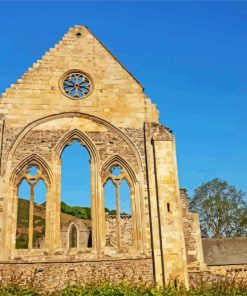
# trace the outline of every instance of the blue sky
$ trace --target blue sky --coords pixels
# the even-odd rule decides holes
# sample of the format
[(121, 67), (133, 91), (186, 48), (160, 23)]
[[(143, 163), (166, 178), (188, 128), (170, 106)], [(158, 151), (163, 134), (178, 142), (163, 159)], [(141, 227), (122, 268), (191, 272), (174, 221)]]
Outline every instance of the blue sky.
[[(90, 156), (86, 148), (80, 145), (78, 141), (73, 141), (71, 145), (65, 148), (63, 152), (61, 157), (62, 161), (61, 182), (62, 186), (61, 189), (61, 193), (62, 201), (69, 205), (79, 205), (89, 207), (91, 202), (90, 195)], [(116, 191), (113, 184), (110, 180), (106, 183), (104, 191), (105, 207), (111, 210), (116, 210)], [(123, 212), (130, 213), (130, 192), (129, 187), (125, 179), (120, 186), (120, 211)], [(41, 191), (43, 187), (39, 187), (37, 191), (39, 195), (39, 200), (46, 193)]]
[(199, 185), (215, 177), (226, 180), (247, 192), (247, 121), (246, 117), (247, 103), (247, 2), (152, 2), (101, 2), (22, 2), (0, 2), (0, 32), (1, 36), (0, 57), (0, 93), (18, 79), (30, 66), (59, 41), (68, 28), (77, 24), (87, 25), (91, 30), (133, 74), (144, 85), (146, 93), (158, 107), (160, 111), (160, 122), (172, 129), (176, 137), (180, 186), (188, 188), (190, 193)]

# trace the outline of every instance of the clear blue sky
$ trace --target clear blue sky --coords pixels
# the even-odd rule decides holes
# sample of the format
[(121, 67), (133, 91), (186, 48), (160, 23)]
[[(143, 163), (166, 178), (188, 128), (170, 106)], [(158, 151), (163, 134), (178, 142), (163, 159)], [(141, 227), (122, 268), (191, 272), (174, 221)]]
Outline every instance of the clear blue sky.
[(216, 177), (226, 180), (247, 192), (247, 121), (246, 117), (247, 105), (247, 2), (139, 2), (46, 2), (19, 2), (0, 2), (0, 33), (1, 37), (0, 56), (0, 92), (17, 80), (42, 54), (59, 41), (68, 28), (77, 24), (85, 24), (98, 37), (144, 86), (146, 93), (158, 107), (160, 111), (160, 122), (171, 128), (176, 136), (180, 186), (188, 188), (190, 192), (201, 183)]

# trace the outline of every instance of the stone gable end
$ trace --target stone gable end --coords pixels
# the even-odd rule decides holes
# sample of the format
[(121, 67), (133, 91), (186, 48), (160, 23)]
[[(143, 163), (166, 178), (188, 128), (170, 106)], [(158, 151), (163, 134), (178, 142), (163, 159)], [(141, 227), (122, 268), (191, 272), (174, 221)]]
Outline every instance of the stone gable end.
[[(12, 126), (19, 127), (43, 117), (64, 112), (79, 112), (96, 116), (104, 119), (113, 123), (117, 126), (132, 126), (143, 127), (144, 122), (158, 122), (158, 112), (155, 105), (144, 95), (142, 86), (137, 81), (117, 60), (91, 32), (85, 26), (76, 26), (69, 30), (55, 47), (51, 49), (38, 61), (14, 84), (2, 95), (0, 106), (0, 113), (4, 114), (6, 119)], [(91, 94), (82, 100), (76, 100), (70, 99), (63, 94), (59, 86), (59, 83), (64, 73), (73, 69), (83, 71), (91, 76), (93, 83), (93, 90)]]
[[(183, 200), (180, 196), (177, 169), (175, 140), (170, 130), (158, 122), (158, 111), (153, 103), (144, 95), (142, 86), (85, 26), (76, 26), (68, 31), (59, 43), (45, 54), (41, 60), (36, 62), (24, 75), (3, 94), (0, 103), (0, 272), (6, 275), (12, 271), (9, 264), (23, 263), (28, 265), (15, 265), (17, 272), (22, 272), (22, 267), (29, 272), (38, 269), (42, 270), (42, 283), (57, 268), (57, 274), (61, 274), (61, 284), (66, 285), (69, 278), (63, 276), (67, 271), (65, 265), (74, 270), (73, 277), (82, 283), (82, 277), (89, 284), (92, 280), (90, 274), (94, 274), (97, 281), (110, 276), (109, 281), (115, 282), (123, 279), (160, 285), (178, 282), (188, 286), (188, 267), (199, 268), (202, 264), (200, 242), (199, 223), (183, 204)], [(61, 178), (63, 162), (61, 156), (65, 148), (75, 141), (86, 148), (90, 161), (90, 218), (88, 221), (70, 216), (65, 219), (62, 210)], [(115, 188), (114, 200), (117, 214), (109, 214), (106, 210), (106, 196), (105, 185), (110, 180)], [(121, 214), (121, 187), (124, 181), (129, 188), (130, 213)], [(41, 179), (46, 186), (45, 206), (35, 204), (35, 186)], [(18, 191), (23, 180), (29, 184), (30, 198), (24, 202)], [(119, 175), (113, 175), (113, 168), (121, 169)], [(37, 168), (34, 177), (29, 172), (32, 167)], [(44, 263), (49, 265), (45, 268), (34, 264)], [(25, 217), (19, 218), (29, 206)], [(99, 274), (95, 274), (94, 269), (100, 270)], [(126, 272), (133, 269), (128, 277)], [(77, 266), (82, 266), (84, 272)], [(193, 259), (192, 264), (188, 259)]]

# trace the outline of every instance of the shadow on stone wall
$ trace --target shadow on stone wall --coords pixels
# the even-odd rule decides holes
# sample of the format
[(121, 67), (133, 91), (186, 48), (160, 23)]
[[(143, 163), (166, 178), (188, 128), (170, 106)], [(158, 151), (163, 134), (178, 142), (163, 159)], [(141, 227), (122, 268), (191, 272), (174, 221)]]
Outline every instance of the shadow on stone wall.
[(216, 265), (247, 264), (247, 237), (235, 237), (237, 238), (232, 238), (210, 239), (202, 239), (203, 252), (205, 264), (210, 265)]

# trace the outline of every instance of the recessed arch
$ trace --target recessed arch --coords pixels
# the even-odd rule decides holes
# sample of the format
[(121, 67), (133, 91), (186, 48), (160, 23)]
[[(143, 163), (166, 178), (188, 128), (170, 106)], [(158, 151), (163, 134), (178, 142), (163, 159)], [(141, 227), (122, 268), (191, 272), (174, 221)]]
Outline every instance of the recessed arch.
[(11, 168), (11, 161), (16, 150), (18, 146), (22, 140), (28, 133), (30, 131), (39, 125), (46, 122), (62, 118), (70, 117), (74, 117), (85, 118), (93, 121), (103, 125), (117, 133), (129, 146), (133, 152), (135, 156), (138, 166), (138, 170), (139, 172), (143, 172), (144, 170), (141, 158), (140, 153), (135, 145), (129, 137), (122, 131), (107, 121), (98, 117), (86, 113), (76, 112), (64, 112), (62, 113), (49, 115), (42, 118), (40, 118), (30, 123), (25, 127), (22, 130), (18, 135), (16, 139), (12, 145), (7, 157), (5, 168), (3, 168), (3, 174), (5, 174), (5, 172), (9, 172), (9, 168)]
[(68, 249), (75, 248), (77, 248), (79, 245), (79, 231), (77, 225), (73, 222), (69, 224), (67, 235), (67, 245)]
[[(93, 177), (94, 179), (92, 183), (92, 195), (94, 198), (92, 209), (94, 219), (92, 220), (93, 238), (93, 247), (100, 251), (103, 234), (101, 234), (101, 228), (102, 220), (97, 213), (99, 207), (103, 216), (104, 210), (104, 205), (101, 198), (102, 194), (102, 191), (100, 179), (101, 162), (96, 148), (88, 135), (77, 129), (73, 129), (61, 137), (58, 143), (51, 152), (53, 161), (52, 167), (53, 175), (52, 175), (47, 168), (47, 174), (50, 178), (46, 177), (45, 180), (47, 184), (49, 179), (50, 179), (54, 185), (49, 192), (49, 202), (53, 202), (54, 196), (60, 194), (59, 182), (60, 178), (59, 168), (60, 166), (59, 158), (63, 150), (70, 141), (77, 140), (86, 148), (91, 156)], [(141, 161), (137, 150), (126, 135), (110, 124), (100, 119), (96, 119), (92, 116), (79, 113), (65, 113), (54, 116), (49, 116), (42, 122), (43, 119), (34, 123), (33, 128), (38, 125), (54, 119), (57, 119), (69, 117), (73, 117), (86, 118), (90, 120), (94, 120), (110, 129), (109, 131), (114, 133), (126, 143), (130, 148), (129, 152), (132, 156), (134, 161), (134, 166), (132, 167), (123, 159), (117, 154), (106, 161), (103, 167), (107, 168), (112, 166), (115, 164), (120, 164), (125, 169), (126, 173), (129, 177), (125, 178), (133, 191), (131, 194), (135, 197), (135, 203), (138, 203), (138, 197), (142, 200), (140, 190), (141, 190), (140, 181), (142, 169)], [(37, 155), (37, 159), (31, 160), (32, 156), (29, 156), (26, 160), (30, 160), (33, 165), (37, 165), (44, 168), (46, 163), (44, 162)], [(59, 246), (60, 242), (60, 237), (56, 234), (53, 242), (49, 236), (49, 244)], [(12, 159), (8, 163), (7, 174), (4, 176), (7, 178), (11, 175)], [(54, 233), (59, 233), (57, 225), (60, 225), (60, 220), (56, 218), (56, 226), (53, 226), (54, 230)], [(22, 138), (18, 137), (19, 144), (32, 128), (29, 124), (30, 130), (24, 129), (26, 131)], [(11, 153), (15, 153), (14, 144), (11, 149)], [(18, 149), (18, 145), (15, 141), (15, 149)], [(17, 166), (19, 170), (21, 170), (20, 166)], [(138, 153), (135, 153), (135, 148)]]
[(18, 186), (24, 177), (24, 169), (31, 166), (36, 166), (40, 169), (42, 173), (39, 178), (43, 180), (46, 184), (48, 187), (51, 183), (52, 177), (52, 172), (49, 166), (45, 160), (40, 156), (37, 154), (33, 154), (20, 161), (20, 162), (13, 171), (10, 178), (11, 183)]
[(111, 157), (103, 164), (100, 175), (101, 175), (102, 179), (103, 185), (107, 182), (107, 179), (109, 179), (109, 172), (113, 166), (119, 166), (119, 165), (123, 167), (127, 173), (126, 180), (128, 182), (129, 186), (134, 185), (137, 181), (136, 175), (128, 163), (122, 157), (118, 155), (115, 155)]
[[(66, 206), (70, 206), (70, 210), (74, 207), (78, 207), (77, 211), (86, 211), (86, 218), (81, 216), (76, 217), (83, 220), (83, 219), (90, 220), (91, 230), (92, 242), (89, 247), (96, 247), (97, 233), (97, 228), (98, 218), (95, 212), (97, 207), (98, 181), (98, 172), (99, 156), (96, 148), (90, 138), (81, 131), (77, 129), (74, 129), (65, 134), (60, 140), (55, 147), (54, 152), (54, 156), (56, 168), (56, 172), (58, 172), (58, 183), (61, 182), (58, 190), (60, 198), (61, 205), (62, 207), (62, 202), (66, 202)], [(62, 199), (63, 188), (61, 180), (63, 180), (63, 171), (62, 169), (64, 164), (67, 164), (62, 161), (62, 156), (66, 149), (73, 145), (73, 144), (77, 142), (82, 146), (81, 149), (85, 148), (88, 154), (87, 159), (90, 164), (85, 171), (80, 171), (80, 176), (84, 176), (90, 180), (89, 188), (89, 195), (85, 200), (81, 199), (80, 203), (78, 203), (78, 195), (77, 198), (77, 204), (72, 204), (68, 203)], [(60, 216), (60, 228), (61, 244), (64, 245), (63, 237), (64, 239), (63, 230), (64, 228), (62, 220), (62, 210)], [(77, 237), (78, 241), (80, 239), (82, 233), (78, 232)], [(82, 162), (86, 160), (81, 154), (80, 156)], [(83, 170), (87, 167), (83, 165)], [(80, 222), (77, 227), (81, 227)], [(79, 184), (77, 179), (77, 185)], [(83, 184), (87, 186), (89, 184)], [(87, 190), (88, 188), (83, 187)], [(79, 188), (82, 190), (82, 187)], [(79, 164), (79, 158), (78, 161)]]
[[(46, 225), (46, 218), (47, 214), (46, 209), (47, 189), (50, 183), (50, 180), (44, 168), (45, 165), (41, 158), (33, 155), (26, 159), (19, 165), (16, 173), (13, 177), (14, 182), (13, 186), (15, 189), (13, 199), (17, 201), (13, 203), (13, 212), (16, 212), (16, 224), (12, 223), (13, 233), (15, 230), (16, 236), (16, 249), (24, 247), (30, 249), (43, 247), (45, 245)], [(21, 196), (20, 187), (24, 181), (28, 184), (29, 190), (29, 198), (24, 198)], [(40, 200), (41, 195), (43, 189), (43, 195)], [(24, 219), (23, 217), (29, 217)]]
[[(106, 186), (110, 179), (116, 188), (114, 200), (116, 204), (115, 214), (106, 216), (107, 231), (106, 236), (106, 246), (116, 248), (121, 251), (124, 248), (136, 248), (137, 240), (136, 236), (138, 232), (137, 230), (138, 220), (140, 216), (138, 203), (139, 185), (135, 173), (128, 163), (120, 156), (116, 154), (107, 160), (102, 167), (101, 172), (101, 176), (104, 195), (103, 198), (105, 205), (108, 197), (106, 194)], [(125, 198), (129, 199), (128, 213), (121, 212), (121, 203), (123, 206), (123, 200), (121, 196), (122, 189), (125, 184), (128, 189), (125, 193)]]
[(85, 146), (85, 147), (88, 151), (92, 159), (93, 158), (95, 161), (99, 161), (99, 158), (97, 150), (90, 138), (84, 133), (81, 131), (77, 129), (73, 129), (73, 130), (67, 133), (58, 143), (55, 148), (55, 154), (60, 157), (64, 149), (71, 144), (73, 140), (79, 141), (81, 145)]
[(73, 140), (68, 146), (66, 146), (62, 152), (60, 159), (61, 159), (60, 170), (60, 184), (61, 194), (60, 192), (61, 206), (63, 202), (68, 206), (73, 206), (86, 207), (91, 208), (91, 161), (91, 157), (87, 148), (84, 146), (77, 140)]

